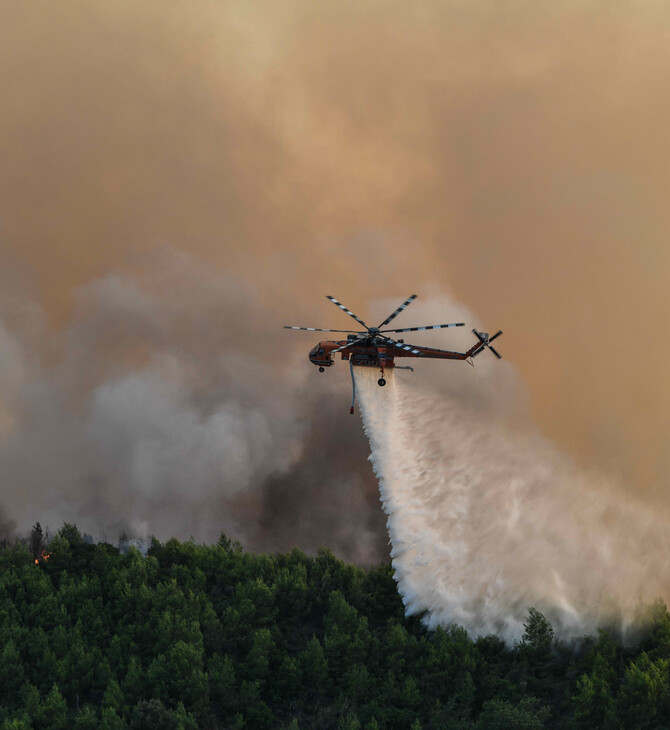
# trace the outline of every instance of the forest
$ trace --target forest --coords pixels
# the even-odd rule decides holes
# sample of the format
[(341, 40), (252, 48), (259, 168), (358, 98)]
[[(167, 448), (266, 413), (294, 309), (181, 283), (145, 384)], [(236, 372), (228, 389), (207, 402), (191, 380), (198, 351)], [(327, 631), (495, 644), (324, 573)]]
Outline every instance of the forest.
[(5, 541), (0, 550), (0, 730), (194, 730), (198, 728), (297, 728), (493, 730), (507, 728), (670, 728), (670, 616), (661, 600), (648, 608), (631, 638), (624, 642), (614, 628), (568, 643), (558, 640), (545, 616), (529, 606), (523, 638), (511, 647), (493, 635), (472, 638), (458, 626), (428, 631), (417, 616), (406, 618), (390, 564), (366, 569), (343, 563), (326, 549), (311, 557), (296, 549), (287, 554), (253, 554), (222, 534), (216, 545), (153, 539), (147, 553), (87, 539), (69, 523), (47, 541), (38, 523), (28, 539)]

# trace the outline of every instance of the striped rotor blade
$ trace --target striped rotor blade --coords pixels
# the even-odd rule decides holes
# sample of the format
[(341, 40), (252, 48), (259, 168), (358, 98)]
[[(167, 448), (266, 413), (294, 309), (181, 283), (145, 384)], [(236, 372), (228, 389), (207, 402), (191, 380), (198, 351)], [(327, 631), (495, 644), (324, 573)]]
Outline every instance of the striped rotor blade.
[(464, 323), (453, 323), (449, 324), (445, 324), (429, 326), (417, 327), (413, 327), (398, 329), (382, 330), (382, 332), (388, 332), (397, 333), (414, 331), (447, 328), (464, 326)]
[(368, 338), (367, 332), (365, 336), (351, 342), (347, 342), (346, 344), (335, 349), (330, 351), (331, 355), (346, 349)]
[(405, 308), (411, 304), (413, 300), (417, 298), (417, 294), (413, 294), (396, 310), (386, 319), (378, 326), (380, 328), (386, 325), (402, 312)]
[(420, 350), (416, 349), (416, 347), (402, 343), (397, 342), (389, 338), (385, 337), (384, 336), (384, 340), (389, 343), (395, 347), (412, 353), (418, 355), (422, 354)]
[(502, 359), (502, 356), (491, 346), (489, 346), (489, 350), (499, 359)]
[(358, 333), (358, 331), (343, 330), (335, 329), (327, 329), (306, 327), (290, 326), (283, 326), (287, 329), (300, 330), (310, 331), (325, 332), (331, 332), (354, 333)]
[(326, 295), (326, 298), (333, 302), (334, 304), (358, 322), (367, 330), (369, 329), (366, 324), (352, 312), (348, 309), (341, 303), (332, 296)]

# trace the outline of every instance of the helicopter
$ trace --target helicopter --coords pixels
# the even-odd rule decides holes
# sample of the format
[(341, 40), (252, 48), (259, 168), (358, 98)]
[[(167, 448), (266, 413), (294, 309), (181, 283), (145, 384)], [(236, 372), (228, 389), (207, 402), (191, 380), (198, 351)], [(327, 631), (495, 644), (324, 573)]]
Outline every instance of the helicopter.
[(353, 330), (327, 329), (295, 326), (285, 326), (286, 329), (320, 332), (334, 332), (347, 334), (346, 340), (320, 342), (311, 349), (308, 356), (311, 363), (318, 367), (321, 373), (334, 364), (333, 356), (337, 353), (341, 353), (341, 360), (349, 361), (354, 389), (354, 398), (350, 411), (353, 415), (355, 396), (355, 381), (353, 375), (353, 365), (380, 368), (379, 386), (386, 386), (385, 369), (396, 367), (393, 359), (406, 357), (457, 360), (465, 360), (473, 364), (473, 359), (485, 349), (490, 350), (498, 360), (503, 358), (490, 343), (503, 334), (501, 329), (493, 335), (472, 329), (478, 341), (466, 352), (452, 351), (406, 344), (403, 339), (394, 340), (386, 335), (399, 333), (465, 326), (462, 322), (436, 325), (391, 329), (386, 328), (398, 315), (416, 299), (417, 295), (413, 294), (406, 300), (380, 324), (372, 328), (335, 298), (329, 295), (325, 297), (359, 323), (365, 329)]

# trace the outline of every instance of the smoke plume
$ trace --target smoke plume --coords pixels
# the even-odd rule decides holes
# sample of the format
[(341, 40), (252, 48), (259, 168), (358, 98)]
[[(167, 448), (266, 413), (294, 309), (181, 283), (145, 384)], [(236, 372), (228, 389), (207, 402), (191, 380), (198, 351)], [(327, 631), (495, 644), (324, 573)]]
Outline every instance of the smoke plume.
[(359, 312), (380, 296), (423, 294), (427, 283), (446, 288), (506, 330), (506, 351), (530, 387), (532, 412), (544, 432), (582, 462), (615, 470), (633, 487), (667, 504), (670, 389), (663, 388), (667, 355), (670, 206), (666, 205), (670, 176), (665, 160), (670, 122), (666, 75), (670, 64), (670, 6), (664, 2), (473, 0), (469, 2), (343, 2), (316, 5), (310, 0), (189, 1), (67, 0), (52, 5), (29, 0), (0, 7), (0, 254), (2, 266), (45, 310), (47, 324), (62, 327), (77, 306), (75, 292), (166, 241), (238, 283), (251, 282), (263, 310), (316, 326), (337, 322), (322, 296), (331, 293)]
[[(670, 319), (666, 296), (670, 267), (668, 187), (670, 6), (667, 2), (535, 0), (315, 3), (311, 0), (173, 0), (61, 0), (57, 2), (0, 2), (0, 499), (20, 528), (75, 518), (88, 530), (142, 529), (206, 539), (222, 527), (258, 549), (329, 542), (344, 558), (381, 560), (385, 541), (369, 465), (355, 466), (368, 446), (346, 416), (347, 375), (337, 368), (321, 377), (304, 362), (311, 335), (281, 331), (282, 324), (344, 328), (347, 319), (323, 298), (331, 293), (365, 318), (379, 298), (393, 298), (377, 321), (408, 295), (447, 289), (481, 313), (485, 326), (505, 329), (500, 348), (520, 373), (501, 385), (479, 361), (475, 371), (489, 386), (476, 388), (462, 369), (422, 363), (421, 376), (451, 398), (458, 383), (477, 412), (527, 409), (543, 433), (579, 463), (615, 473), (628, 492), (663, 513), (668, 507), (670, 389), (665, 387)], [(419, 300), (401, 322), (425, 324)]]
[[(138, 537), (154, 534), (163, 540), (173, 536), (214, 542), (221, 530), (242, 541), (248, 549), (287, 550), (296, 545), (311, 551), (327, 545), (348, 559), (367, 564), (384, 558), (384, 528), (378, 512), (376, 484), (365, 459), (365, 440), (348, 422), (346, 396), (339, 402), (326, 381), (305, 361), (309, 342), (293, 342), (278, 326), (269, 332), (251, 289), (210, 271), (197, 260), (168, 248), (161, 255), (95, 281), (78, 292), (78, 304), (69, 326), (55, 333), (43, 327), (32, 339), (41, 340), (42, 355), (31, 340), (31, 327), (15, 318), (12, 328), (0, 327), (2, 441), (0, 441), (0, 480), (6, 502), (20, 529), (27, 530), (37, 520), (56, 529), (65, 519), (96, 536), (116, 540), (122, 531)], [(19, 300), (18, 292), (0, 310), (9, 322)]]

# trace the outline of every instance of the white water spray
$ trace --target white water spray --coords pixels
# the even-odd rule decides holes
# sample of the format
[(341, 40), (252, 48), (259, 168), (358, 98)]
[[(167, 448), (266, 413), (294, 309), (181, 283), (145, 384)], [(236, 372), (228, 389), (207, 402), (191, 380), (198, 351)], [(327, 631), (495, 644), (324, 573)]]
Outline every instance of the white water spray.
[(670, 530), (664, 518), (623, 495), (604, 479), (579, 472), (540, 437), (512, 435), (497, 421), (491, 421), (447, 396), (420, 392), (405, 373), (387, 373), (388, 386), (379, 388), (375, 369), (355, 369), (363, 423), (370, 442), (372, 465), (377, 475), (392, 547), (391, 558), (407, 614), (425, 611), (428, 626), (458, 624), (474, 634), (495, 633), (510, 641), (521, 636), (528, 607), (535, 606), (550, 618), (561, 636), (580, 635), (594, 630), (599, 623), (620, 620), (625, 625), (645, 603), (670, 595)]

